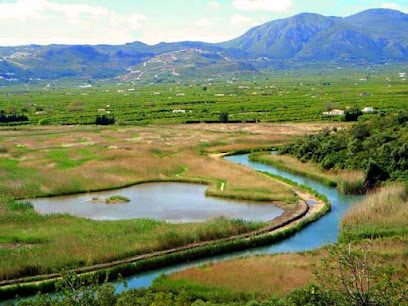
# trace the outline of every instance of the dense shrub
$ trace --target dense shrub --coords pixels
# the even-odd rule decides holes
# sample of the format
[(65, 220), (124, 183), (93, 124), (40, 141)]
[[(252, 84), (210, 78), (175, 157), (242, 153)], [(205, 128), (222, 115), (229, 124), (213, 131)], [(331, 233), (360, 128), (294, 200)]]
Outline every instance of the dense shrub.
[(39, 120), (38, 124), (41, 126), (46, 126), (51, 124), (51, 123), (50, 119), (46, 118)]
[(100, 115), (101, 116), (97, 116), (95, 122), (96, 125), (111, 125), (115, 124), (115, 120), (114, 116)]
[(363, 115), (362, 111), (357, 107), (351, 107), (353, 108), (346, 109), (345, 112), (345, 121), (357, 121), (360, 116)]
[[(365, 188), (372, 188), (388, 180), (393, 180), (408, 181), (408, 128), (407, 123), (403, 114), (385, 116), (379, 115), (375, 116), (370, 121), (362, 123), (357, 123), (350, 128), (339, 132), (326, 130), (316, 135), (312, 135), (304, 137), (281, 148), (280, 153), (285, 154), (289, 154), (304, 162), (311, 161), (315, 162), (321, 165), (323, 169), (341, 169), (362, 170), (366, 173)], [(344, 186), (345, 188), (358, 187), (361, 189), (361, 180), (356, 180), (355, 186)]]
[(219, 122), (224, 123), (228, 123), (229, 121), (229, 114), (225, 112), (221, 112), (219, 118)]

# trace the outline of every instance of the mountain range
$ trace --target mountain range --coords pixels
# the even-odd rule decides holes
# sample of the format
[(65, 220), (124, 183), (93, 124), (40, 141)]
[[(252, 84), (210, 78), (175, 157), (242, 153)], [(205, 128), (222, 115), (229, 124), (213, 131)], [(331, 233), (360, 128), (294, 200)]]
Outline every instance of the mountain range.
[(266, 68), (278, 67), (314, 63), (324, 65), (328, 63), (350, 63), (355, 65), (370, 64), (382, 64), (386, 62), (408, 62), (408, 15), (398, 11), (386, 9), (372, 9), (347, 17), (330, 17), (309, 13), (303, 13), (289, 18), (272, 21), (251, 29), (243, 35), (230, 41), (215, 44), (202, 42), (161, 43), (156, 45), (148, 45), (141, 42), (136, 42), (123, 45), (53, 45), (43, 46), (35, 45), (11, 47), (0, 47), (0, 80), (14, 82), (36, 79), (55, 79), (67, 77), (136, 79), (141, 80), (201, 76), (207, 77), (241, 73), (258, 73)]

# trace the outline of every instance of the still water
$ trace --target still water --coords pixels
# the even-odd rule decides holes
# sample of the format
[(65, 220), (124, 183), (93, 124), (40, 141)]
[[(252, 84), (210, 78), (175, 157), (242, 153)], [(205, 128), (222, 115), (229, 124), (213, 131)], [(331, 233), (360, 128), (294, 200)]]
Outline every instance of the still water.
[[(162, 220), (170, 222), (200, 222), (219, 217), (250, 220), (269, 221), (281, 215), (284, 211), (270, 203), (230, 200), (205, 196), (205, 190), (209, 187), (202, 185), (179, 183), (147, 183), (111, 191), (47, 198), (41, 198), (29, 200), (40, 214), (54, 214), (61, 213), (98, 220), (150, 219)], [(92, 198), (104, 199), (117, 195), (128, 198), (130, 202), (118, 204), (111, 204), (93, 203)]]

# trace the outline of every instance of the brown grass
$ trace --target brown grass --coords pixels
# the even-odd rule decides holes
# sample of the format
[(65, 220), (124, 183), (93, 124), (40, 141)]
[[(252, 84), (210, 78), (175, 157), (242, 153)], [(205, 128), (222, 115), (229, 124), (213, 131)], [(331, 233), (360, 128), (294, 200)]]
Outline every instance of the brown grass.
[(320, 260), (318, 256), (298, 254), (287, 254), (276, 256), (256, 256), (218, 263), (197, 268), (194, 268), (179, 272), (170, 276), (170, 279), (174, 280), (183, 279), (194, 284), (201, 284), (209, 286), (223, 287), (235, 291), (257, 293), (268, 295), (276, 294), (280, 295), (284, 295), (296, 288), (300, 288), (306, 286), (313, 278), (314, 265)]
[[(103, 188), (108, 188), (142, 180), (177, 177), (208, 179), (215, 182), (222, 180), (229, 181), (224, 196), (234, 193), (243, 193), (248, 197), (254, 189), (269, 189), (264, 195), (275, 200), (291, 197), (291, 193), (272, 180), (259, 177), (241, 168), (233, 167), (225, 161), (214, 160), (199, 153), (204, 149), (209, 152), (225, 151), (258, 147), (287, 141), (291, 137), (283, 133), (283, 127), (279, 135), (271, 135), (269, 131), (264, 134), (252, 134), (247, 138), (235, 131), (222, 133), (198, 130), (186, 130), (183, 125), (176, 128), (154, 127), (111, 128), (96, 127), (50, 127), (28, 128), (22, 131), (0, 130), (0, 134), (3, 140), (2, 144), (9, 152), (12, 160), (16, 162), (20, 175), (12, 174), (13, 168), (0, 168), (0, 177), (2, 181), (1, 192), (18, 197), (29, 197), (50, 194), (68, 193)], [(54, 158), (60, 153), (67, 154), (66, 158)], [(183, 168), (188, 169), (181, 174)], [(273, 125), (276, 130), (279, 125)], [(246, 180), (241, 180), (245, 174)], [(67, 160), (72, 163), (66, 164)]]
[(206, 124), (179, 125), (175, 126), (170, 126), (170, 128), (174, 128), (186, 130), (211, 131), (219, 133), (240, 133), (249, 134), (272, 135), (280, 135), (299, 136), (316, 133), (325, 128), (330, 129), (334, 127), (341, 129), (348, 125), (345, 123), (295, 123), (273, 124), (268, 123), (254, 124), (241, 124), (237, 123), (231, 124)]
[(299, 171), (312, 174), (319, 177), (326, 178), (332, 181), (336, 181), (337, 178), (337, 174), (331, 171), (325, 171), (320, 168), (317, 164), (310, 162), (304, 163), (296, 158), (286, 155), (281, 155), (263, 154), (262, 157), (272, 161), (281, 163), (284, 167), (293, 168)]
[(365, 192), (365, 185), (366, 175), (362, 171), (344, 170), (343, 171), (339, 171), (337, 172), (337, 176), (338, 188), (340, 192), (350, 194), (361, 194)]
[(366, 235), (391, 234), (408, 231), (408, 194), (405, 186), (401, 184), (395, 184), (384, 187), (377, 191), (373, 192), (366, 197), (364, 201), (353, 207), (350, 211), (344, 218), (342, 222), (342, 230), (352, 235)]
[[(169, 276), (170, 281), (184, 280), (193, 285), (204, 285), (224, 288), (238, 292), (256, 293), (257, 295), (268, 297), (274, 294), (282, 296), (296, 289), (304, 287), (311, 282), (317, 282), (313, 272), (320, 267), (321, 259), (328, 257), (328, 249), (324, 248), (312, 252), (296, 254), (285, 254), (273, 255), (253, 256), (226, 261), (188, 269), (176, 273)], [(381, 255), (385, 255), (387, 259), (386, 264), (391, 266), (396, 269), (396, 276), (406, 276), (408, 271), (406, 258), (408, 244), (407, 235), (394, 239), (382, 239), (374, 240), (372, 250)], [(361, 247), (358, 243), (353, 248)]]

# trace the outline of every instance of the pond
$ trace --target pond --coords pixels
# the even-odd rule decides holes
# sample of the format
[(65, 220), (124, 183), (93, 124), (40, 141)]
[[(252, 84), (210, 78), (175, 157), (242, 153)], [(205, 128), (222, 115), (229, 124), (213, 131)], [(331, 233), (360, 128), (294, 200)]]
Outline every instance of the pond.
[[(147, 183), (116, 190), (48, 198), (37, 198), (30, 201), (40, 214), (67, 214), (97, 220), (151, 219), (162, 220), (170, 222), (201, 222), (218, 217), (224, 217), (254, 221), (269, 221), (283, 214), (283, 210), (270, 203), (232, 200), (205, 196), (205, 191), (209, 186), (183, 183)], [(92, 198), (106, 199), (113, 196), (121, 196), (127, 198), (130, 202), (115, 204), (107, 204), (94, 202)]]

